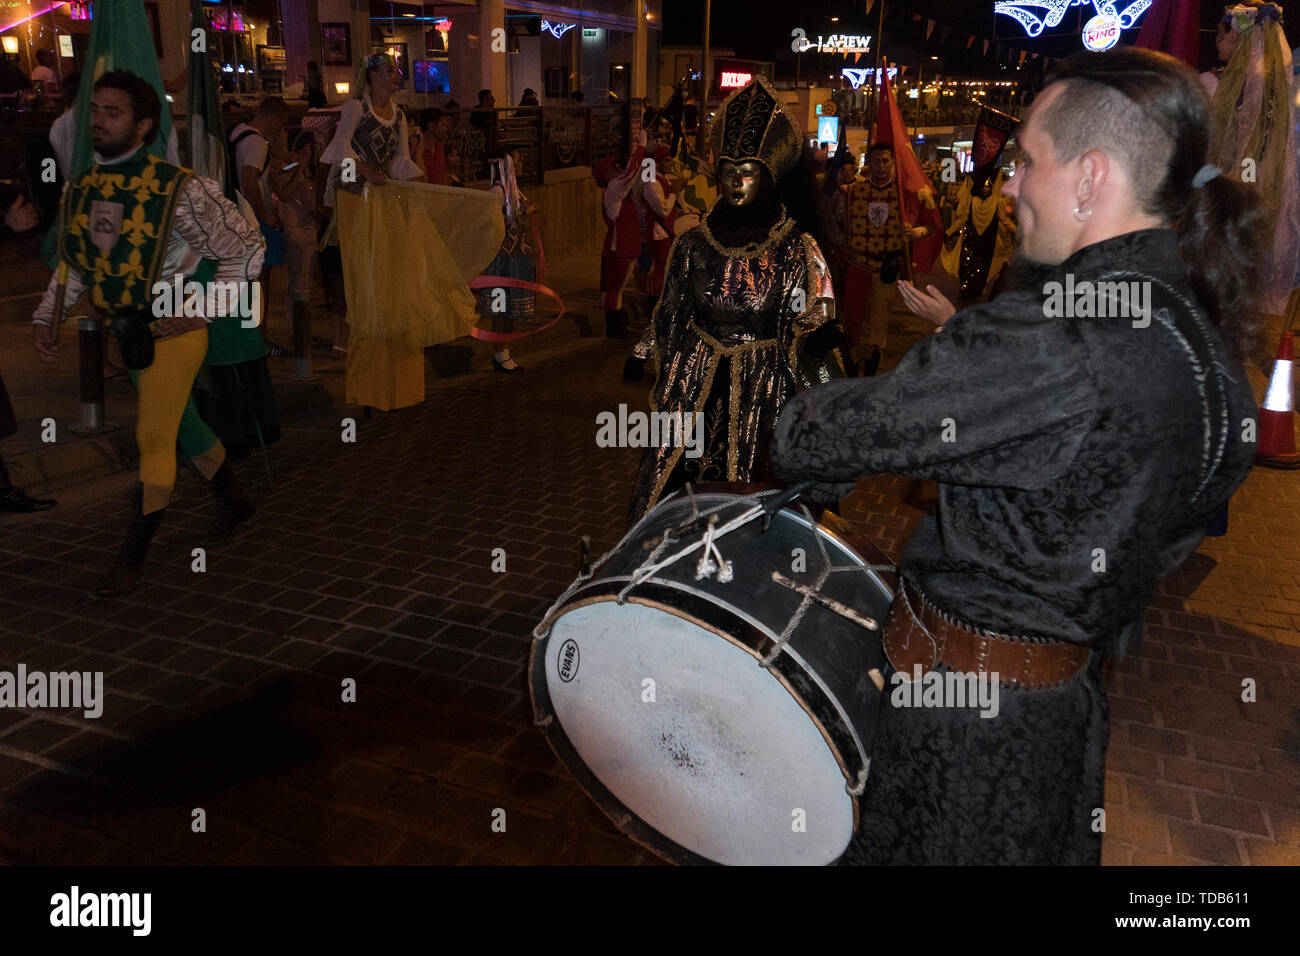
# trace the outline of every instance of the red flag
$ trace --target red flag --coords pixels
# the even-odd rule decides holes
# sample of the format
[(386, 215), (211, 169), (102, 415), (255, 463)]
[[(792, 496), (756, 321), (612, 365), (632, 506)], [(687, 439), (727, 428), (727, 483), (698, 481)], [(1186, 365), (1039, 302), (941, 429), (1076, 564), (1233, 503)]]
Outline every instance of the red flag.
[(909, 142), (901, 114), (888, 80), (888, 65), (886, 62), (882, 75), (877, 123), (873, 143), (884, 142), (893, 147), (900, 205), (905, 223), (910, 226), (927, 226), (931, 233), (927, 238), (911, 243), (912, 263), (915, 272), (924, 273), (931, 270), (942, 246), (943, 228), (934, 188), (922, 170)]
[(1148, 12), (1140, 30), (1135, 46), (1165, 52), (1177, 57), (1196, 69), (1198, 64), (1198, 30), (1199, 8), (1195, 0), (1156, 0), (1155, 5)]
[(972, 177), (974, 182), (978, 187), (992, 174), (1007, 142), (1020, 124), (1018, 120), (990, 107), (983, 107), (978, 118), (971, 151)]

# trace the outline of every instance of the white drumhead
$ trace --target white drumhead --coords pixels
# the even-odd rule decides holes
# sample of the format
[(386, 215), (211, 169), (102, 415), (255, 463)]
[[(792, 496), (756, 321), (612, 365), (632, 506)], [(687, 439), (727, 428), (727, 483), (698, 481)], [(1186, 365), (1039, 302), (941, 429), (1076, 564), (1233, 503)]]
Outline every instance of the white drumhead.
[(546, 683), (557, 720), (587, 767), (634, 814), (674, 842), (706, 858), (724, 864), (826, 864), (841, 855), (853, 832), (853, 809), (842, 772), (820, 730), (787, 689), (749, 653), (700, 626), (662, 610), (630, 602), (621, 606), (611, 601), (579, 607), (560, 616), (546, 642)]

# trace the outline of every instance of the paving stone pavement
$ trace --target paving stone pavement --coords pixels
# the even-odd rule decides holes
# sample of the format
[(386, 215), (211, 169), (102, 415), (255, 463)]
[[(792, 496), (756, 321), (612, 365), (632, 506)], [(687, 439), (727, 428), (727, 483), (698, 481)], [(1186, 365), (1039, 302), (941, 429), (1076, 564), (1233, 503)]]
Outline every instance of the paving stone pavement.
[[(147, 586), (126, 600), (96, 604), (83, 596), (120, 544), (129, 474), (77, 488), (51, 512), (0, 523), (0, 668), (103, 671), (106, 700), (99, 720), (68, 711), (0, 709), (0, 861), (11, 863), (400, 864), (647, 864), (658, 859), (622, 836), (581, 791), (532, 726), (524, 672), (532, 627), (577, 571), (580, 535), (600, 555), (621, 537), (638, 451), (595, 448), (596, 413), (644, 401), (645, 390), (618, 382), (627, 347), (598, 340), (579, 340), (568, 354), (513, 376), (474, 374), (438, 391), (421, 407), (365, 418), (349, 407), (294, 422), (273, 452), (274, 486), (257, 458), (238, 466), (261, 505), (248, 529), (206, 558), (206, 572), (192, 571), (191, 541), (211, 509), (199, 484), (185, 473), (150, 557)], [(1107, 670), (1112, 714), (1103, 863), (1300, 864), (1300, 555), (1296, 522), (1300, 476), (1256, 469), (1234, 501), (1229, 535), (1211, 541), (1161, 588), (1147, 615), (1141, 652)], [(895, 559), (935, 488), (892, 475), (861, 480), (844, 513)], [(905, 322), (887, 365), (921, 330)], [(356, 418), (357, 442), (341, 441), (344, 417)], [(345, 678), (356, 679), (356, 703), (340, 700)], [(507, 832), (492, 832), (495, 809), (507, 810)], [(506, 552), (506, 572), (490, 569), (496, 547)], [(1245, 678), (1255, 681), (1256, 702), (1242, 702)], [(194, 833), (191, 820), (201, 807), (207, 832)]]

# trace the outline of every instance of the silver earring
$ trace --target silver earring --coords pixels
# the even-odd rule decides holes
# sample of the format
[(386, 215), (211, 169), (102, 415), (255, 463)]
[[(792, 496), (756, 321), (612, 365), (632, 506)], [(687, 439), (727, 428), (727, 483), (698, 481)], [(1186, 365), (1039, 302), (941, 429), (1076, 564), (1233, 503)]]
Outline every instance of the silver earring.
[(1089, 220), (1093, 212), (1091, 208), (1087, 209), (1081, 214), (1080, 208), (1076, 206), (1073, 212), (1074, 217), (1081, 222), (1085, 222)]

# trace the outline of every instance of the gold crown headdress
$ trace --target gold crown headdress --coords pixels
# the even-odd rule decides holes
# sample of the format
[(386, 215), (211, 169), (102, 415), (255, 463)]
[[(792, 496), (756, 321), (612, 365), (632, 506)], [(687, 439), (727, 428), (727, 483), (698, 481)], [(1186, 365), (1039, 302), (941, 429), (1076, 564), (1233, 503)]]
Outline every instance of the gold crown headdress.
[(715, 165), (726, 159), (735, 163), (756, 161), (766, 165), (774, 181), (778, 181), (798, 163), (802, 146), (802, 130), (781, 105), (778, 93), (763, 76), (755, 76), (749, 83), (726, 98), (713, 122), (710, 139), (713, 147)]

